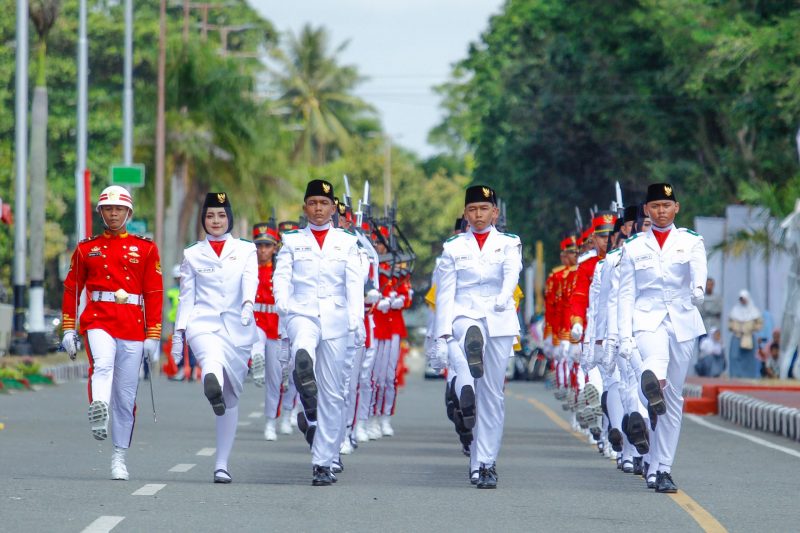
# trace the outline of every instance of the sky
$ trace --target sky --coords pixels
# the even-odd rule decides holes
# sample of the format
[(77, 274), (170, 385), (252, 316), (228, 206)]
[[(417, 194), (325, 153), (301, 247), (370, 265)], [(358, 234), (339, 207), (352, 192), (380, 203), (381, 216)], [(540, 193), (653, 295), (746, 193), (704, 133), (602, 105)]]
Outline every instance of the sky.
[(447, 81), (452, 64), (465, 57), (470, 43), (478, 41), (480, 35), (488, 26), (489, 17), (500, 11), (504, 0), (293, 0), (248, 0), (254, 8), (274, 24), (279, 31), (291, 31), (296, 34), (305, 23), (326, 27), (331, 35), (331, 48), (349, 39), (349, 45), (340, 57), (342, 63), (355, 65), (361, 74), (369, 78), (355, 92), (377, 108), (385, 131), (394, 143), (410, 149), (425, 158), (437, 152), (426, 140), (428, 131), (440, 121), (439, 98), (432, 90), (433, 86)]

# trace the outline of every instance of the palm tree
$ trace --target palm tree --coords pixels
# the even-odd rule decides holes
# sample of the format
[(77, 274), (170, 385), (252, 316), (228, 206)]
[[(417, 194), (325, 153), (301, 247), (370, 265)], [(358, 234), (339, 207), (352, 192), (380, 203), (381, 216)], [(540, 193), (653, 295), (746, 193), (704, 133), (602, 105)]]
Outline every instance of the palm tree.
[(47, 38), (57, 18), (61, 4), (61, 0), (32, 0), (29, 5), (29, 15), (38, 36), (37, 51), (36, 80), (32, 103), (30, 159), (30, 194), (32, 199), (30, 211), (30, 276), (31, 280), (29, 330), (35, 353), (43, 353), (47, 350), (44, 341), (44, 255), (47, 155), (48, 93), (46, 81), (46, 62)]
[(351, 148), (353, 135), (363, 132), (363, 119), (374, 114), (374, 108), (352, 93), (353, 89), (366, 78), (359, 75), (355, 66), (344, 66), (339, 64), (339, 56), (348, 44), (347, 40), (329, 52), (329, 36), (325, 27), (314, 28), (306, 24), (297, 36), (290, 32), (285, 50), (277, 49), (272, 52), (279, 68), (270, 70), (274, 78), (273, 83), (280, 96), (277, 102), (278, 109), (286, 110), (293, 129), (299, 132), (293, 150), (292, 159), (296, 161), (302, 158), (304, 163), (320, 165)]

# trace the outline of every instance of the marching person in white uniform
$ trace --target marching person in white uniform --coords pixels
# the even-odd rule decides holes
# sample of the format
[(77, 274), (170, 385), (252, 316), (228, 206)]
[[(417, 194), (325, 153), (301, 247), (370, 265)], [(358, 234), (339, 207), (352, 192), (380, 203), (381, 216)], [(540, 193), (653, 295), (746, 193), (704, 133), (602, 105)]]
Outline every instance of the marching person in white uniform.
[[(466, 189), (464, 215), (471, 228), (466, 232), (450, 238), (445, 243), (439, 269), (436, 299), (436, 324), (435, 333), (440, 353), (450, 353), (450, 367), (457, 371), (456, 388), (465, 425), (473, 428), (474, 438), (470, 459), (470, 481), (483, 490), (497, 487), (496, 459), (501, 445), (504, 417), (504, 387), (505, 371), (514, 341), (520, 330), (513, 297), (521, 269), (521, 242), (517, 236), (498, 232), (491, 223), (497, 212), (496, 194), (491, 188), (479, 185)], [(448, 344), (456, 343), (457, 350), (448, 350)], [(468, 375), (474, 379), (474, 389), (469, 383)]]
[(356, 237), (353, 233), (331, 227), (331, 219), (335, 210), (333, 186), (325, 180), (313, 180), (307, 185), (303, 210), (309, 222), (307, 228), (284, 233), (284, 245), (279, 252), (273, 285), (278, 313), (285, 322), (294, 361), (294, 381), (305, 411), (298, 415), (298, 427), (307, 426), (304, 431), (312, 449), (313, 486), (331, 485), (336, 479), (330, 468), (338, 460), (347, 380), (353, 361), (348, 359), (348, 335), (352, 334), (354, 345), (361, 346), (365, 342), (364, 311), (364, 279)]
[(702, 237), (691, 230), (674, 227), (674, 218), (680, 210), (672, 186), (665, 183), (649, 185), (645, 208), (652, 221), (652, 229), (626, 240), (620, 262), (620, 285), (618, 299), (618, 315), (621, 355), (629, 357), (637, 345), (644, 363), (640, 386), (652, 419), (654, 415), (658, 417), (650, 449), (650, 474), (656, 472), (655, 491), (665, 493), (675, 493), (677, 488), (670, 474), (679, 438), (683, 404), (682, 389), (692, 357), (695, 338), (706, 332), (698, 308), (703, 302), (707, 276), (706, 254)]
[(253, 312), (259, 280), (256, 247), (252, 242), (231, 237), (230, 232), (233, 225), (233, 217), (229, 200), (225, 193), (208, 193), (202, 209), (201, 220), (208, 237), (185, 248), (181, 268), (180, 297), (173, 339), (172, 354), (179, 365), (186, 341), (198, 360), (203, 372), (204, 392), (216, 416), (216, 460), (214, 476), (214, 483), (231, 483), (231, 476), (228, 470), (228, 459), (234, 443), (238, 420), (238, 403), (248, 369), (252, 345), (258, 341)]

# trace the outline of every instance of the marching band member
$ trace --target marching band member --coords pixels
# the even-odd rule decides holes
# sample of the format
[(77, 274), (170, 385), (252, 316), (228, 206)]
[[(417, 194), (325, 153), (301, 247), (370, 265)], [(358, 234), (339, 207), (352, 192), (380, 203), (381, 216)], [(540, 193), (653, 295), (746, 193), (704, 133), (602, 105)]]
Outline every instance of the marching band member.
[(305, 411), (298, 416), (298, 425), (307, 424), (305, 434), (312, 448), (313, 486), (331, 485), (336, 479), (331, 470), (332, 463), (338, 459), (346, 382), (352, 363), (348, 358), (348, 335), (352, 334), (355, 345), (363, 345), (366, 336), (363, 318), (363, 274), (355, 234), (330, 226), (335, 209), (333, 186), (325, 180), (313, 180), (307, 184), (303, 209), (309, 225), (301, 230), (285, 232), (283, 245), (279, 253), (273, 283), (275, 297), (279, 315), (285, 321), (294, 361), (294, 381)]
[(652, 227), (648, 232), (635, 235), (625, 242), (620, 263), (620, 282), (618, 310), (620, 354), (628, 359), (637, 346), (644, 361), (639, 387), (652, 415), (658, 416), (651, 444), (649, 474), (656, 473), (655, 492), (673, 493), (678, 490), (670, 474), (680, 434), (683, 402), (682, 390), (693, 352), (694, 340), (706, 331), (697, 307), (703, 303), (707, 274), (706, 254), (702, 236), (690, 230), (675, 227), (674, 220), (680, 208), (671, 185), (657, 182), (648, 187), (645, 209), (652, 220)]
[[(111, 464), (111, 478), (115, 480), (129, 480), (125, 455), (131, 443), (135, 416), (135, 402), (143, 354), (154, 364), (159, 354), (162, 316), (162, 276), (158, 249), (150, 239), (127, 234), (126, 225), (133, 212), (133, 203), (129, 192), (120, 186), (109, 186), (101, 192), (96, 208), (105, 226), (104, 234), (80, 241), (73, 254), (64, 287), (62, 310), (64, 334), (62, 344), (73, 361), (79, 348), (79, 334), (84, 335), (89, 359), (89, 406), (88, 415), (92, 434), (96, 440), (104, 440), (108, 437), (109, 414), (114, 448)], [(87, 304), (76, 325), (80, 295), (85, 287), (87, 291)]]
[(216, 416), (216, 459), (214, 475), (214, 483), (230, 483), (232, 479), (228, 469), (228, 460), (235, 438), (238, 420), (238, 403), (248, 369), (252, 346), (259, 340), (253, 314), (259, 279), (256, 246), (248, 240), (232, 238), (230, 233), (233, 226), (233, 216), (229, 199), (225, 193), (207, 193), (201, 212), (201, 221), (207, 237), (187, 247), (181, 265), (180, 299), (171, 354), (179, 365), (183, 355), (184, 341), (188, 343), (202, 367), (204, 392)]
[[(466, 190), (464, 215), (471, 227), (467, 232), (450, 238), (445, 243), (439, 270), (439, 283), (436, 300), (436, 336), (440, 349), (456, 356), (452, 364), (460, 380), (462, 375), (470, 375), (475, 381), (474, 391), (468, 384), (457, 389), (465, 424), (473, 428), (475, 441), (471, 449), (470, 466), (470, 479), (479, 489), (491, 489), (497, 486), (496, 459), (501, 445), (504, 416), (503, 388), (507, 363), (515, 337), (519, 334), (519, 321), (514, 310), (513, 295), (522, 268), (520, 239), (515, 235), (498, 233), (490, 223), (497, 214), (497, 202), (495, 192), (487, 186), (473, 186)], [(451, 351), (446, 346), (454, 342), (459, 350)]]

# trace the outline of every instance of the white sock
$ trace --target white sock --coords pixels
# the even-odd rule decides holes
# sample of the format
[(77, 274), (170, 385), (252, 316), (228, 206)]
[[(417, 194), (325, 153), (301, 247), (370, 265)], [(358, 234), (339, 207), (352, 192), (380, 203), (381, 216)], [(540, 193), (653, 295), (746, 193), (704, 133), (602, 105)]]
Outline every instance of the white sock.
[(216, 439), (217, 445), (215, 470), (221, 469), (228, 470), (228, 461), (233, 445), (235, 439), (238, 421), (238, 406), (226, 408), (224, 415), (216, 417)]

